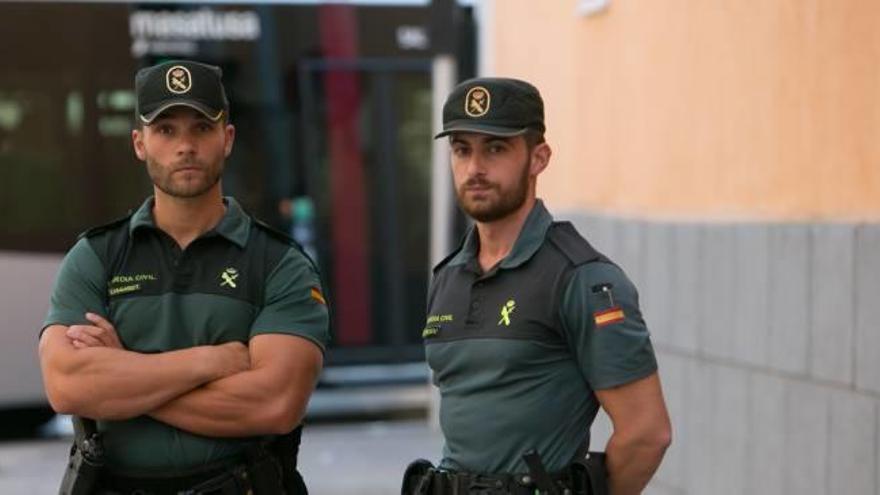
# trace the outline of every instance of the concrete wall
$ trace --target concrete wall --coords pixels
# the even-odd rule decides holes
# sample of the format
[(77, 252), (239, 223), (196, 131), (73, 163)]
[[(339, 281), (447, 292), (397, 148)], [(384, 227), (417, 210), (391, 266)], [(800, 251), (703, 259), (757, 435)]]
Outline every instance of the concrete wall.
[[(620, 264), (639, 287), (642, 307), (658, 352), (664, 389), (674, 424), (674, 442), (648, 494), (839, 494), (880, 495), (880, 415), (880, 224), (733, 223), (684, 223), (656, 222), (605, 216), (560, 214), (559, 218), (572, 218), (582, 233), (598, 248)], [(603, 417), (594, 428), (595, 447), (604, 445), (611, 427)]]
[[(549, 142), (555, 151), (549, 168), (540, 178), (538, 191), (558, 218), (574, 218), (582, 233), (625, 268), (640, 289), (643, 307), (659, 355), (662, 377), (675, 428), (675, 440), (649, 494), (880, 494), (880, 216), (880, 3), (874, 0), (670, 1), (610, 0), (608, 8), (595, 16), (578, 15), (577, 1), (481, 0), (485, 15), (481, 44), (485, 74), (525, 78), (538, 86), (545, 98)], [(603, 443), (610, 429), (606, 417), (595, 426), (596, 443)]]
[(594, 16), (578, 15), (577, 1), (483, 0), (492, 4), (487, 36), (492, 38), (484, 52), (491, 75), (509, 75), (533, 81), (545, 96), (549, 141), (555, 150), (554, 158), (539, 184), (539, 192), (556, 206), (654, 217), (782, 219), (837, 219), (880, 220), (880, 59), (880, 2), (873, 0), (774, 0), (770, 1), (610, 0), (608, 9)]

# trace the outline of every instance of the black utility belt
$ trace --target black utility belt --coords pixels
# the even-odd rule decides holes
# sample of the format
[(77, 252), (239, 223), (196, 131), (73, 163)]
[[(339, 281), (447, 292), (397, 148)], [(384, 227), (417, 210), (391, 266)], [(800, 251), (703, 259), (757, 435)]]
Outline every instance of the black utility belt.
[[(529, 474), (502, 474), (490, 475), (458, 471), (451, 471), (435, 468), (429, 468), (415, 484), (411, 493), (421, 495), (467, 495), (471, 494), (500, 495), (534, 495), (538, 493), (535, 479)], [(557, 489), (558, 493), (566, 495), (572, 495), (582, 493), (574, 490), (571, 473), (567, 470), (563, 472), (548, 474), (549, 479)]]
[(252, 487), (247, 466), (243, 463), (180, 476), (166, 477), (147, 477), (119, 475), (106, 471), (101, 477), (100, 485), (101, 489), (124, 494), (138, 493), (151, 494), (184, 494), (189, 495), (212, 494), (246, 494)]
[(174, 476), (154, 476), (152, 474), (114, 472), (106, 466), (102, 440), (94, 420), (73, 416), (75, 435), (69, 459), (59, 491), (60, 495), (93, 495), (97, 493), (120, 495), (134, 494), (145, 495), (280, 495), (307, 495), (307, 489), (296, 467), (296, 463), (302, 428), (301, 424), (288, 434), (276, 436), (272, 440), (246, 445), (241, 456), (221, 461), (217, 464), (197, 467), (195, 471), (179, 472)]
[(562, 471), (550, 473), (545, 470), (538, 454), (533, 450), (523, 456), (531, 472), (523, 474), (483, 474), (460, 471), (446, 470), (434, 467), (428, 460), (420, 459), (412, 462), (405, 471), (401, 491), (403, 495), (608, 495), (607, 478), (604, 453), (591, 452), (582, 459), (576, 460)]

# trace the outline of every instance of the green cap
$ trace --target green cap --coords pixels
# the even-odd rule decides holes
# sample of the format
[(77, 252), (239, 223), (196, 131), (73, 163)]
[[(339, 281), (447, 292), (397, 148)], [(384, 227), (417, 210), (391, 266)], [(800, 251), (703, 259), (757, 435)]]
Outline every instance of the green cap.
[(164, 111), (175, 106), (187, 106), (197, 110), (213, 121), (219, 121), (228, 110), (228, 102), (221, 79), (223, 73), (219, 67), (188, 60), (174, 60), (141, 69), (135, 76), (135, 88), (137, 100), (137, 114), (143, 123), (148, 124)]
[(476, 78), (462, 82), (452, 91), (443, 107), (443, 129), (434, 139), (456, 132), (471, 132), (506, 137), (521, 135), (531, 128), (543, 133), (545, 131), (543, 101), (537, 89), (529, 83), (521, 80), (509, 78)]

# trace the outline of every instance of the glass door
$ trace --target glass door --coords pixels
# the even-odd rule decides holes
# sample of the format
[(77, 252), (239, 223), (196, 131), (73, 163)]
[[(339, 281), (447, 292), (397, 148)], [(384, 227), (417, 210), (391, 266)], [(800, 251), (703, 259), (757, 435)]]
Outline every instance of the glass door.
[(305, 193), (314, 207), (316, 223), (316, 251), (333, 305), (333, 345), (329, 356), (332, 364), (408, 361), (423, 358), (420, 333), (423, 323), (428, 274), (431, 119), (430, 61), (426, 60), (356, 59), (351, 60), (307, 59), (299, 64), (302, 147), (306, 162)]

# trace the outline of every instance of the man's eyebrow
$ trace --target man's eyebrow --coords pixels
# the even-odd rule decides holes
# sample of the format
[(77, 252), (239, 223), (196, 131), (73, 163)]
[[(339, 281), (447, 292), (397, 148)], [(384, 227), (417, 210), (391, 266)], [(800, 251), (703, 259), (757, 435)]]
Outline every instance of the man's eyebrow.
[[(500, 143), (507, 144), (511, 142), (512, 138), (510, 137), (498, 136), (486, 135), (478, 139), (481, 144), (493, 144)], [(450, 137), (450, 144), (461, 144), (468, 145), (471, 143), (463, 138), (457, 137)]]

